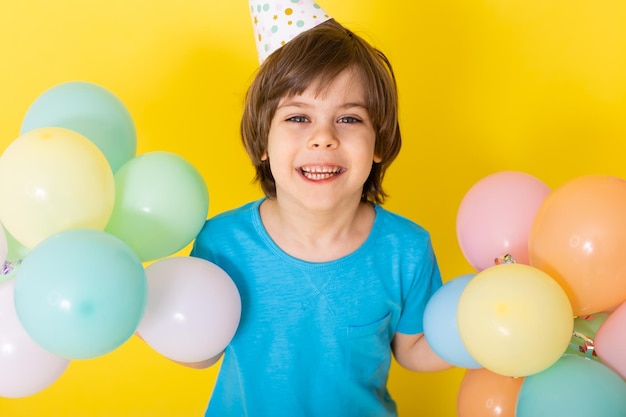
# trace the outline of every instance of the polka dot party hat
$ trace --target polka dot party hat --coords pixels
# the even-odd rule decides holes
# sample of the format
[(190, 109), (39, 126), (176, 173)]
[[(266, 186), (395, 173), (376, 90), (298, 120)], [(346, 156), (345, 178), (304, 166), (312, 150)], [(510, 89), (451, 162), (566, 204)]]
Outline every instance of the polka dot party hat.
[(249, 0), (251, 15), (259, 60), (261, 64), (273, 52), (302, 32), (306, 31), (331, 18), (317, 3), (312, 0)]

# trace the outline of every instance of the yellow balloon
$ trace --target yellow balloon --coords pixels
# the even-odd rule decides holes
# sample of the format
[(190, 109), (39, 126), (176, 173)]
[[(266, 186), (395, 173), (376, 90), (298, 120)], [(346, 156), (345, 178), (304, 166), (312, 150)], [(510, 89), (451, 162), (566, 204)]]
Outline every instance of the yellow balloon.
[(61, 231), (73, 228), (86, 228), (103, 230), (112, 214), (115, 195), (114, 175), (106, 158), (96, 145), (79, 133), (64, 128), (46, 127), (32, 130), (23, 134), (8, 146), (0, 159), (0, 221), (14, 238), (27, 248), (31, 248), (47, 237)]
[(457, 309), (457, 322), (460, 337), (468, 352), (482, 367), (502, 375), (514, 377), (526, 376), (542, 371), (556, 362), (567, 349), (572, 335), (574, 323), (572, 308), (567, 295), (555, 280), (542, 271), (528, 265), (511, 263), (492, 266), (476, 274), (463, 291), (459, 299)]

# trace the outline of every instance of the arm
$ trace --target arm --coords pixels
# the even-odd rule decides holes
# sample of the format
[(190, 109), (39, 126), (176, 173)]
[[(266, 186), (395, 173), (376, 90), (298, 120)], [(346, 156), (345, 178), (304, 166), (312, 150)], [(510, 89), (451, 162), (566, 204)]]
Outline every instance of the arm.
[(415, 334), (405, 334), (396, 332), (392, 342), (392, 351), (398, 363), (405, 368), (417, 372), (429, 372), (442, 371), (451, 368), (452, 366), (439, 357), (430, 347), (423, 333)]

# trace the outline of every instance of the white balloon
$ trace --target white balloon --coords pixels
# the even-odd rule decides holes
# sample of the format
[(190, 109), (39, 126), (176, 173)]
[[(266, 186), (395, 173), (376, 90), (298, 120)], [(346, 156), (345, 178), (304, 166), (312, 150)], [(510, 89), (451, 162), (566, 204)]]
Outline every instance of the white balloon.
[(238, 327), (241, 315), (241, 299), (235, 284), (227, 273), (216, 265), (203, 259), (192, 257), (173, 257), (162, 259), (146, 267), (146, 275), (148, 282), (148, 300), (145, 312), (137, 331), (142, 339), (156, 351), (165, 357), (182, 362), (200, 362), (214, 357), (222, 352), (232, 339)]
[(54, 355), (45, 350), (33, 341), (22, 326), (15, 311), (13, 294), (15, 280), (11, 279), (0, 284), (0, 397), (15, 398), (30, 396), (45, 389), (57, 380), (64, 373), (71, 360)]

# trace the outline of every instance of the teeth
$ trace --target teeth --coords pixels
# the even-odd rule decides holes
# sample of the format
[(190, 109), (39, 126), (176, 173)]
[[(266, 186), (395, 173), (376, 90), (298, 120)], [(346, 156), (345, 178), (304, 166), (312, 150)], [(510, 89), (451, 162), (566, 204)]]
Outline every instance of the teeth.
[(336, 166), (315, 166), (311, 167), (303, 167), (301, 170), (303, 175), (309, 179), (316, 180), (320, 180), (327, 179), (337, 174), (341, 171), (341, 168)]
[(302, 170), (303, 172), (316, 173), (328, 173), (330, 172), (335, 173), (340, 171), (340, 167), (334, 166), (315, 166), (313, 167), (303, 167)]

